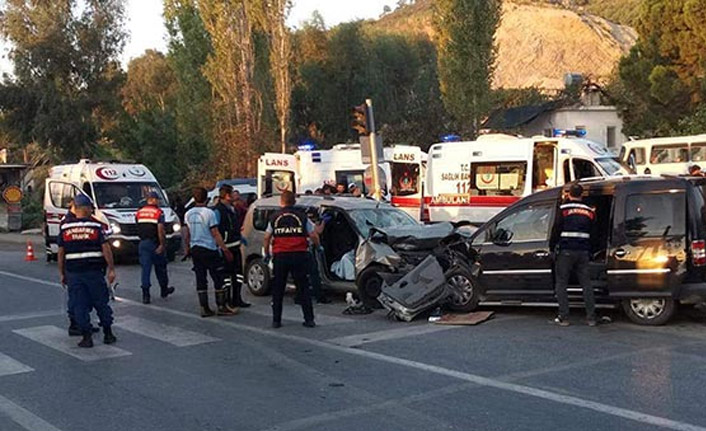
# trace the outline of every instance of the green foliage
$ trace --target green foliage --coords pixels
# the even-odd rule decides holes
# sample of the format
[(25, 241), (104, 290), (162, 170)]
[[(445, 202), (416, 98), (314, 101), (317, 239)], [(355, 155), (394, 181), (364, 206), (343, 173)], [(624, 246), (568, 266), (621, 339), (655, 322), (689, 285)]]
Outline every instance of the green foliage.
[(212, 49), (210, 38), (200, 17), (195, 0), (164, 0), (164, 15), (169, 39), (167, 57), (177, 81), (175, 116), (178, 140), (174, 153), (189, 163), (190, 170), (198, 170), (207, 159), (213, 145), (211, 105), (211, 87), (201, 71)]
[(124, 45), (124, 0), (85, 1), (37, 2), (25, 0), (8, 0), (4, 4), (0, 18), (0, 33), (14, 45), (10, 56), (14, 66), (14, 78), (7, 78), (0, 88), (0, 106), (3, 112), (2, 127), (25, 145), (35, 141), (46, 149), (51, 149), (61, 157), (69, 159), (93, 155), (115, 121), (119, 105), (116, 93), (123, 78), (116, 60)]
[(706, 7), (706, 0), (645, 0), (637, 27), (640, 38), (629, 54), (620, 61), (617, 79), (611, 86), (610, 91), (622, 113), (625, 134), (637, 136), (655, 136), (672, 134), (691, 127), (686, 124), (699, 124), (696, 120), (686, 120), (703, 104), (706, 66), (706, 32), (702, 26)]
[(373, 32), (366, 32), (362, 22), (345, 23), (327, 32), (320, 19), (305, 24), (294, 36), (294, 56), (297, 70), (292, 99), (292, 121), (297, 140), (313, 138), (325, 146), (348, 141), (357, 141), (357, 137), (350, 127), (350, 111), (353, 106), (363, 103), (366, 98), (373, 98), (376, 126), (382, 133), (386, 143), (403, 143), (427, 145), (438, 140), (448, 123), (440, 98), (436, 67), (435, 49), (427, 39)]
[(473, 138), (478, 132), (482, 118), (488, 114), (491, 108), (491, 83), (496, 55), (494, 40), (495, 34), (500, 22), (501, 0), (476, 1), (472, 0), (436, 0), (434, 21), (437, 33), (438, 67), (442, 98), (447, 109), (459, 124), (463, 126)]

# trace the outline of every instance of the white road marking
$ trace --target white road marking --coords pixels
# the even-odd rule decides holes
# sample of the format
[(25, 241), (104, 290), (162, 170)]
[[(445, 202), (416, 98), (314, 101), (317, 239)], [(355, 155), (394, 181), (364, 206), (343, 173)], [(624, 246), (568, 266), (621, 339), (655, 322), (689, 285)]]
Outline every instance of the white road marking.
[(13, 332), (46, 346), (84, 361), (93, 361), (131, 355), (132, 353), (114, 346), (102, 344), (101, 340), (94, 340), (95, 346), (89, 349), (77, 347), (78, 340), (74, 337), (68, 337), (66, 330), (53, 326), (42, 326), (13, 330)]
[(31, 412), (16, 404), (7, 398), (0, 395), (0, 411), (9, 417), (13, 421), (22, 427), (29, 431), (62, 431)]
[(47, 317), (54, 317), (64, 315), (66, 311), (57, 310), (52, 311), (30, 312), (24, 313), (20, 313), (12, 315), (6, 315), (0, 316), (0, 323), (5, 322), (38, 318)]
[(34, 371), (34, 369), (0, 352), (0, 376), (4, 376)]
[[(147, 305), (129, 299), (119, 298), (122, 302), (143, 308), (206, 322), (226, 327), (230, 327), (262, 335), (310, 345), (343, 353), (380, 361), (439, 375), (445, 376), (487, 387), (525, 395), (532, 397), (594, 411), (638, 422), (678, 431), (706, 431), (705, 427), (652, 415), (637, 411), (592, 401), (577, 397), (523, 385), (516, 384), (415, 361), (359, 349), (344, 347), (326, 342), (288, 334), (274, 330), (254, 327), (220, 319), (203, 319), (196, 315), (178, 310), (168, 309)], [(1, 274), (43, 284), (57, 285), (59, 284), (0, 271)]]
[(137, 317), (128, 315), (124, 316), (120, 315), (114, 325), (125, 330), (141, 335), (171, 344), (178, 347), (184, 347), (219, 341), (219, 339), (199, 333)]
[[(320, 313), (315, 315), (315, 320), (317, 325), (328, 325), (345, 323), (349, 323), (353, 321), (352, 319), (326, 315)], [(285, 305), (283, 308), (283, 312), (282, 316), (283, 320), (292, 321), (304, 321), (300, 306), (291, 306)], [(242, 313), (249, 313), (266, 316), (271, 318), (272, 314), (271, 308), (269, 306), (265, 307), (261, 307), (244, 309), (239, 310)]]
[(407, 325), (404, 327), (367, 333), (361, 334), (357, 334), (325, 340), (326, 341), (340, 346), (349, 347), (359, 346), (367, 343), (371, 343), (396, 339), (412, 336), (434, 333), (442, 331), (461, 328), (457, 326), (424, 324), (417, 325)]

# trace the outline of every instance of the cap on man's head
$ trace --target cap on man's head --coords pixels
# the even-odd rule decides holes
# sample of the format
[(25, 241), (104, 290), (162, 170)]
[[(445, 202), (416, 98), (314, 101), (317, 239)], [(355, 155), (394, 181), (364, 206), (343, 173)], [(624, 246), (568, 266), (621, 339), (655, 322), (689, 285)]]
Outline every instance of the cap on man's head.
[(159, 199), (159, 194), (157, 192), (153, 191), (152, 191), (147, 194), (147, 199)]
[(82, 194), (78, 194), (74, 199), (74, 205), (77, 207), (91, 207), (92, 203), (90, 199), (86, 196)]
[(350, 190), (354, 188), (357, 188), (357, 184), (355, 183), (350, 183), (348, 186), (348, 190)]
[(569, 195), (574, 198), (580, 198), (582, 195), (584, 190), (582, 186), (579, 184), (572, 184), (569, 190)]

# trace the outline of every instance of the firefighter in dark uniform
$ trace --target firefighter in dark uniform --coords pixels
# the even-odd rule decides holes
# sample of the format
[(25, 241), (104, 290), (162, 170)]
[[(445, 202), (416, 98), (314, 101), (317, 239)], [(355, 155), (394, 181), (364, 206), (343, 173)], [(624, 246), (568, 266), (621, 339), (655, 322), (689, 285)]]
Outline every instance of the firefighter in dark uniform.
[(75, 219), (62, 224), (57, 241), (59, 246), (58, 265), (62, 284), (67, 284), (72, 299), (74, 316), (83, 338), (78, 345), (85, 348), (93, 347), (90, 311), (95, 307), (104, 333), (104, 344), (112, 344), (117, 340), (112, 331), (112, 310), (109, 305), (109, 291), (106, 281), (106, 266), (108, 282), (112, 284), (115, 279), (112, 251), (106, 241), (102, 224), (91, 217), (91, 201), (86, 197), (78, 194), (74, 201)]
[(559, 306), (559, 313), (555, 321), (559, 326), (569, 326), (569, 304), (567, 287), (571, 273), (575, 273), (582, 288), (587, 317), (587, 323), (590, 327), (596, 325), (594, 293), (590, 278), (589, 269), (591, 246), (591, 232), (596, 215), (594, 209), (582, 202), (583, 187), (579, 184), (574, 184), (570, 187), (567, 199), (560, 207), (560, 236), (557, 248), (557, 254), (555, 266), (556, 276), (556, 295)]
[(305, 327), (315, 327), (313, 307), (309, 290), (307, 273), (310, 267), (309, 246), (309, 238), (317, 248), (320, 244), (319, 238), (312, 223), (304, 212), (294, 208), (295, 197), (292, 192), (287, 191), (282, 193), (280, 200), (281, 210), (273, 215), (268, 225), (264, 240), (264, 246), (266, 253), (265, 259), (270, 260), (270, 246), (271, 242), (274, 268), (274, 277), (272, 289), (273, 327), (277, 328), (281, 327), (281, 321), (284, 292), (288, 275), (291, 273), (297, 290), (297, 297), (303, 312)]
[(241, 242), (242, 240), (240, 230), (241, 223), (239, 215), (233, 205), (232, 197), (233, 189), (231, 185), (222, 185), (219, 190), (219, 202), (214, 208), (219, 232), (226, 246), (234, 258), (230, 261), (225, 261), (224, 274), (224, 288), (226, 289), (227, 301), (227, 305), (230, 309), (234, 310), (240, 307), (245, 308), (250, 307), (251, 304), (244, 302), (241, 296), (241, 290), (243, 278), (242, 271)]
[(147, 197), (147, 204), (138, 210), (135, 216), (140, 240), (139, 247), (139, 259), (141, 266), (141, 288), (143, 293), (142, 302), (147, 305), (151, 302), (150, 290), (151, 286), (151, 274), (153, 265), (160, 287), (161, 297), (165, 298), (176, 289), (168, 286), (169, 282), (167, 270), (165, 217), (163, 212), (159, 207), (159, 195), (155, 192), (150, 192)]

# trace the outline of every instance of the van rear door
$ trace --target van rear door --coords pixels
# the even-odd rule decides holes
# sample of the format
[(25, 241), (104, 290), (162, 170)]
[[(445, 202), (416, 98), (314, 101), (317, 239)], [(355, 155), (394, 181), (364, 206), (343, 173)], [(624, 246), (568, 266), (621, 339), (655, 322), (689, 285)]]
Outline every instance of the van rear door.
[(655, 189), (651, 181), (644, 187), (621, 187), (617, 191), (611, 242), (607, 255), (607, 272), (609, 295), (621, 297), (650, 297), (671, 295), (679, 284), (686, 272), (687, 258), (686, 250), (687, 234), (686, 194), (684, 188), (670, 188), (669, 184), (660, 184), (660, 188)]

